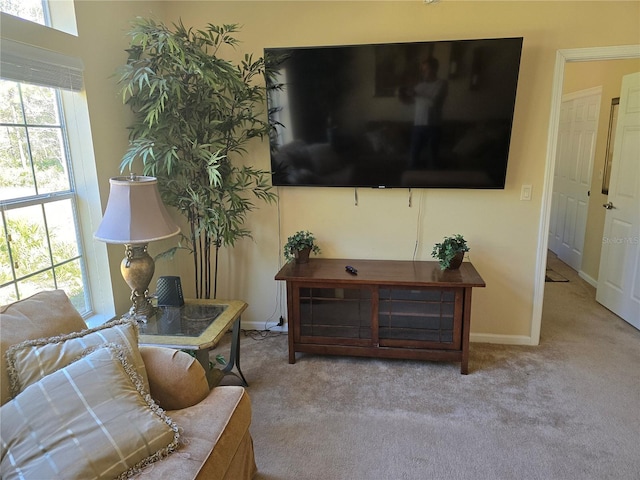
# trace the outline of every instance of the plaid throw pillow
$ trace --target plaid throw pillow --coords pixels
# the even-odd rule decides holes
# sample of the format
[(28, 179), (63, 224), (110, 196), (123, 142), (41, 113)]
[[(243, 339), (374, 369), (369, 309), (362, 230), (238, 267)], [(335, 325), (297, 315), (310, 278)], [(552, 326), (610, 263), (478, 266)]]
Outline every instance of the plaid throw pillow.
[(80, 359), (32, 384), (0, 409), (0, 426), (1, 448), (0, 475), (3, 480), (56, 478), (73, 479), (123, 479), (137, 472), (145, 466), (166, 456), (178, 446), (178, 427), (153, 401), (143, 388), (142, 381), (128, 362), (122, 348), (113, 343), (96, 349)]
[(149, 386), (145, 366), (138, 348), (138, 327), (134, 321), (118, 319), (104, 324), (98, 327), (69, 334), (25, 341), (10, 347), (6, 353), (10, 384), (11, 394), (13, 398), (28, 386), (48, 375), (66, 366), (76, 359), (88, 348), (109, 343), (114, 343), (122, 346), (128, 361), (136, 370), (141, 377), (145, 391), (149, 391)]

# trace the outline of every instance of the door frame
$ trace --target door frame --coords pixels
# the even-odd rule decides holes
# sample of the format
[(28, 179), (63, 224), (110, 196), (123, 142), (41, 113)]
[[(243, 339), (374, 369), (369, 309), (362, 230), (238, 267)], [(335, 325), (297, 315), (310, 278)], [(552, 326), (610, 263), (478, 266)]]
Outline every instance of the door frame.
[(548, 136), (544, 181), (542, 195), (541, 213), (539, 226), (536, 259), (536, 268), (533, 301), (533, 308), (530, 335), (531, 345), (538, 345), (540, 340), (547, 257), (548, 238), (555, 166), (555, 155), (557, 148), (560, 110), (564, 80), (565, 65), (569, 62), (578, 62), (640, 58), (640, 45), (625, 45), (621, 46), (601, 47), (557, 50), (552, 89), (551, 107)]

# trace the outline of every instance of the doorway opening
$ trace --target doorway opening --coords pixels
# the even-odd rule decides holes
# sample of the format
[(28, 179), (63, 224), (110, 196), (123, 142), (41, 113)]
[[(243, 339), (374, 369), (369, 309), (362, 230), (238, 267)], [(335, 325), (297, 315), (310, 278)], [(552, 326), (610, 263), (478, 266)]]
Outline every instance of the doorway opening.
[(548, 136), (546, 162), (541, 213), (538, 238), (538, 245), (536, 261), (536, 278), (533, 303), (533, 311), (530, 336), (532, 345), (539, 344), (544, 296), (548, 243), (555, 165), (555, 159), (557, 150), (560, 115), (560, 111), (564, 81), (565, 67), (568, 62), (581, 62), (640, 58), (640, 45), (628, 45), (626, 46), (602, 47), (579, 49), (561, 50), (557, 52), (552, 93), (552, 102)]

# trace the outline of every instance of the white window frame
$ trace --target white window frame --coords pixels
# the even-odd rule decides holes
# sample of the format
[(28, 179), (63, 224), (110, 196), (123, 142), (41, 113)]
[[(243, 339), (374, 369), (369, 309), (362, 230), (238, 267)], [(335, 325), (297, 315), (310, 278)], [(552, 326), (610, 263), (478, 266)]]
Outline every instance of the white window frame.
[(70, 153), (70, 158), (75, 186), (77, 212), (83, 251), (85, 256), (86, 275), (90, 300), (93, 310), (90, 316), (84, 318), (90, 327), (104, 323), (115, 316), (114, 299), (106, 243), (94, 241), (93, 235), (102, 220), (102, 212), (95, 158), (93, 149), (88, 106), (85, 92), (73, 92), (61, 90), (62, 107), (67, 129), (67, 137)]

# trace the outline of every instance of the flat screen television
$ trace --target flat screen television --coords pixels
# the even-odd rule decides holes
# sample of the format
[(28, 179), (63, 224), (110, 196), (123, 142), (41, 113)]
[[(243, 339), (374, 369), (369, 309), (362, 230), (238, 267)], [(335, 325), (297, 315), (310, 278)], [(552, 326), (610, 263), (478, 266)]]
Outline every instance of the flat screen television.
[(268, 83), (267, 98), (270, 121), (275, 126), (270, 137), (272, 180), (274, 186), (327, 186), (393, 188), (471, 188), (504, 189), (523, 38), (510, 38), (357, 45), (283, 48), (265, 48), (265, 57), (275, 64), (275, 73)]

